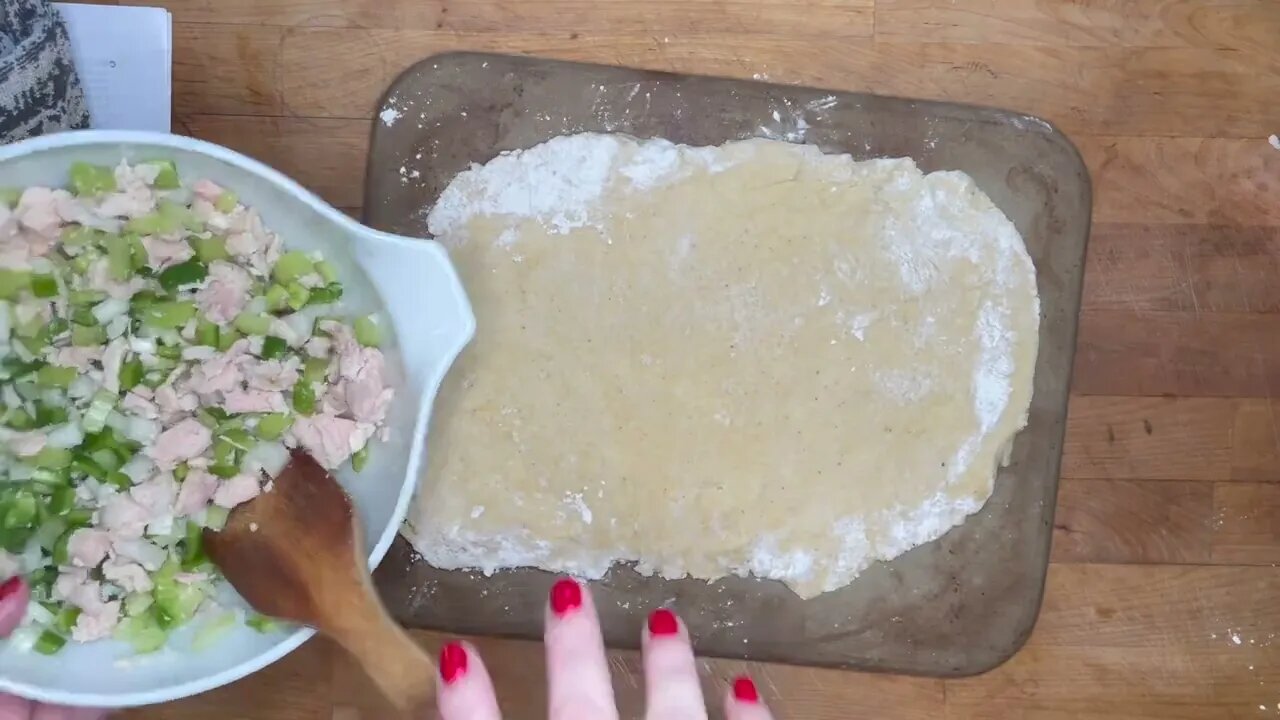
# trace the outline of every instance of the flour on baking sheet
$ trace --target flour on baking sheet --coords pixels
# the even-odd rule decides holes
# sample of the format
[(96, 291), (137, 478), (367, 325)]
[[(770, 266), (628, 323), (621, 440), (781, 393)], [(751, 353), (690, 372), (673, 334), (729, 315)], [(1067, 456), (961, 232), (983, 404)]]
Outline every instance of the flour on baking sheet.
[(442, 568), (498, 569), (522, 565), (598, 578), (615, 562), (634, 562), (638, 572), (711, 579), (735, 573), (778, 579), (806, 597), (846, 585), (871, 564), (935, 539), (981, 507), (1029, 406), (1039, 320), (1034, 268), (1012, 224), (962, 172), (921, 173), (909, 159), (854, 160), (808, 147), (761, 139), (705, 149), (611, 135), (583, 134), (504, 154), (458, 175), (427, 214), (428, 228), (449, 247), (477, 308), (478, 335), (444, 384), (430, 441), (429, 470), (405, 532), (428, 561)]

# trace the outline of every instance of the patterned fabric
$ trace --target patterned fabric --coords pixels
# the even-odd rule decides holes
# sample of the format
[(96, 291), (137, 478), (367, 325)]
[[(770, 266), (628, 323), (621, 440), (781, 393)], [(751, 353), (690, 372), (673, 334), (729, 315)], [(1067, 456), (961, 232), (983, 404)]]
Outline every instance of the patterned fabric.
[(60, 16), (48, 0), (0, 0), (0, 143), (68, 129), (89, 127), (89, 114), (81, 85), (72, 61), (68, 36)]

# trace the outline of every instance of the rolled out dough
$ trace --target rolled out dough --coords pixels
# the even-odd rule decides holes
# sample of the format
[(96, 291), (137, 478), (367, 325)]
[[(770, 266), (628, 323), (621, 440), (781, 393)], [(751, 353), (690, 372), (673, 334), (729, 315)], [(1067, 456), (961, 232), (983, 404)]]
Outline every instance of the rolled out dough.
[(474, 303), (479, 332), (445, 383), (434, 414), (427, 475), (409, 519), (407, 534), (428, 562), (445, 569), (533, 566), (595, 579), (617, 561), (634, 561), (639, 572), (710, 579), (746, 573), (784, 581), (803, 597), (845, 586), (876, 559), (890, 559), (939, 536), (983, 506), (1013, 436), (1026, 424), (1038, 338), (1039, 308), (1034, 268), (1016, 228), (962, 172), (921, 173), (910, 159), (855, 161), (810, 147), (757, 139), (702, 149), (608, 135), (564, 136), (458, 175), (429, 215), (428, 228), (449, 247)]

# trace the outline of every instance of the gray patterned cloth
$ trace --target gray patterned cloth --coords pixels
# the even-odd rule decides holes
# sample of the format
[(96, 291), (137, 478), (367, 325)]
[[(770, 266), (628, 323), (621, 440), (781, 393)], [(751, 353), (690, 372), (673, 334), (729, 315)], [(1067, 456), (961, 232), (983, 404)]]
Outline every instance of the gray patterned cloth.
[(83, 91), (72, 60), (67, 32), (60, 16), (48, 0), (0, 0), (0, 144), (61, 130), (89, 127), (89, 115)]

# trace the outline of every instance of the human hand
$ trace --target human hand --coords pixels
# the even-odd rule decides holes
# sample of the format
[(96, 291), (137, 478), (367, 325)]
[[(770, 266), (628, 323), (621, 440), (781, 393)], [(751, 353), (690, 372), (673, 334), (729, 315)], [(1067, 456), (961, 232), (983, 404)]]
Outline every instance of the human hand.
[[(588, 590), (571, 579), (562, 579), (553, 586), (546, 611), (544, 639), (548, 672), (549, 720), (617, 720), (618, 716), (597, 611)], [(706, 720), (707, 714), (688, 633), (682, 622), (669, 610), (660, 609), (651, 614), (642, 636), (643, 664), (646, 683), (646, 718), (650, 720)], [(500, 720), (500, 713), (492, 682), (475, 648), (468, 643), (450, 642), (442, 648), (440, 662), (441, 681), (437, 699), (442, 720)], [(771, 714), (760, 700), (754, 683), (741, 675), (726, 692), (725, 709), (726, 720), (771, 720)]]
[[(0, 693), (0, 720), (100, 720), (106, 716), (104, 711), (94, 709), (62, 707), (36, 703), (10, 695)], [(14, 577), (0, 584), (0, 638), (8, 636), (20, 622), (26, 610), (29, 599), (29, 588), (19, 577)]]

